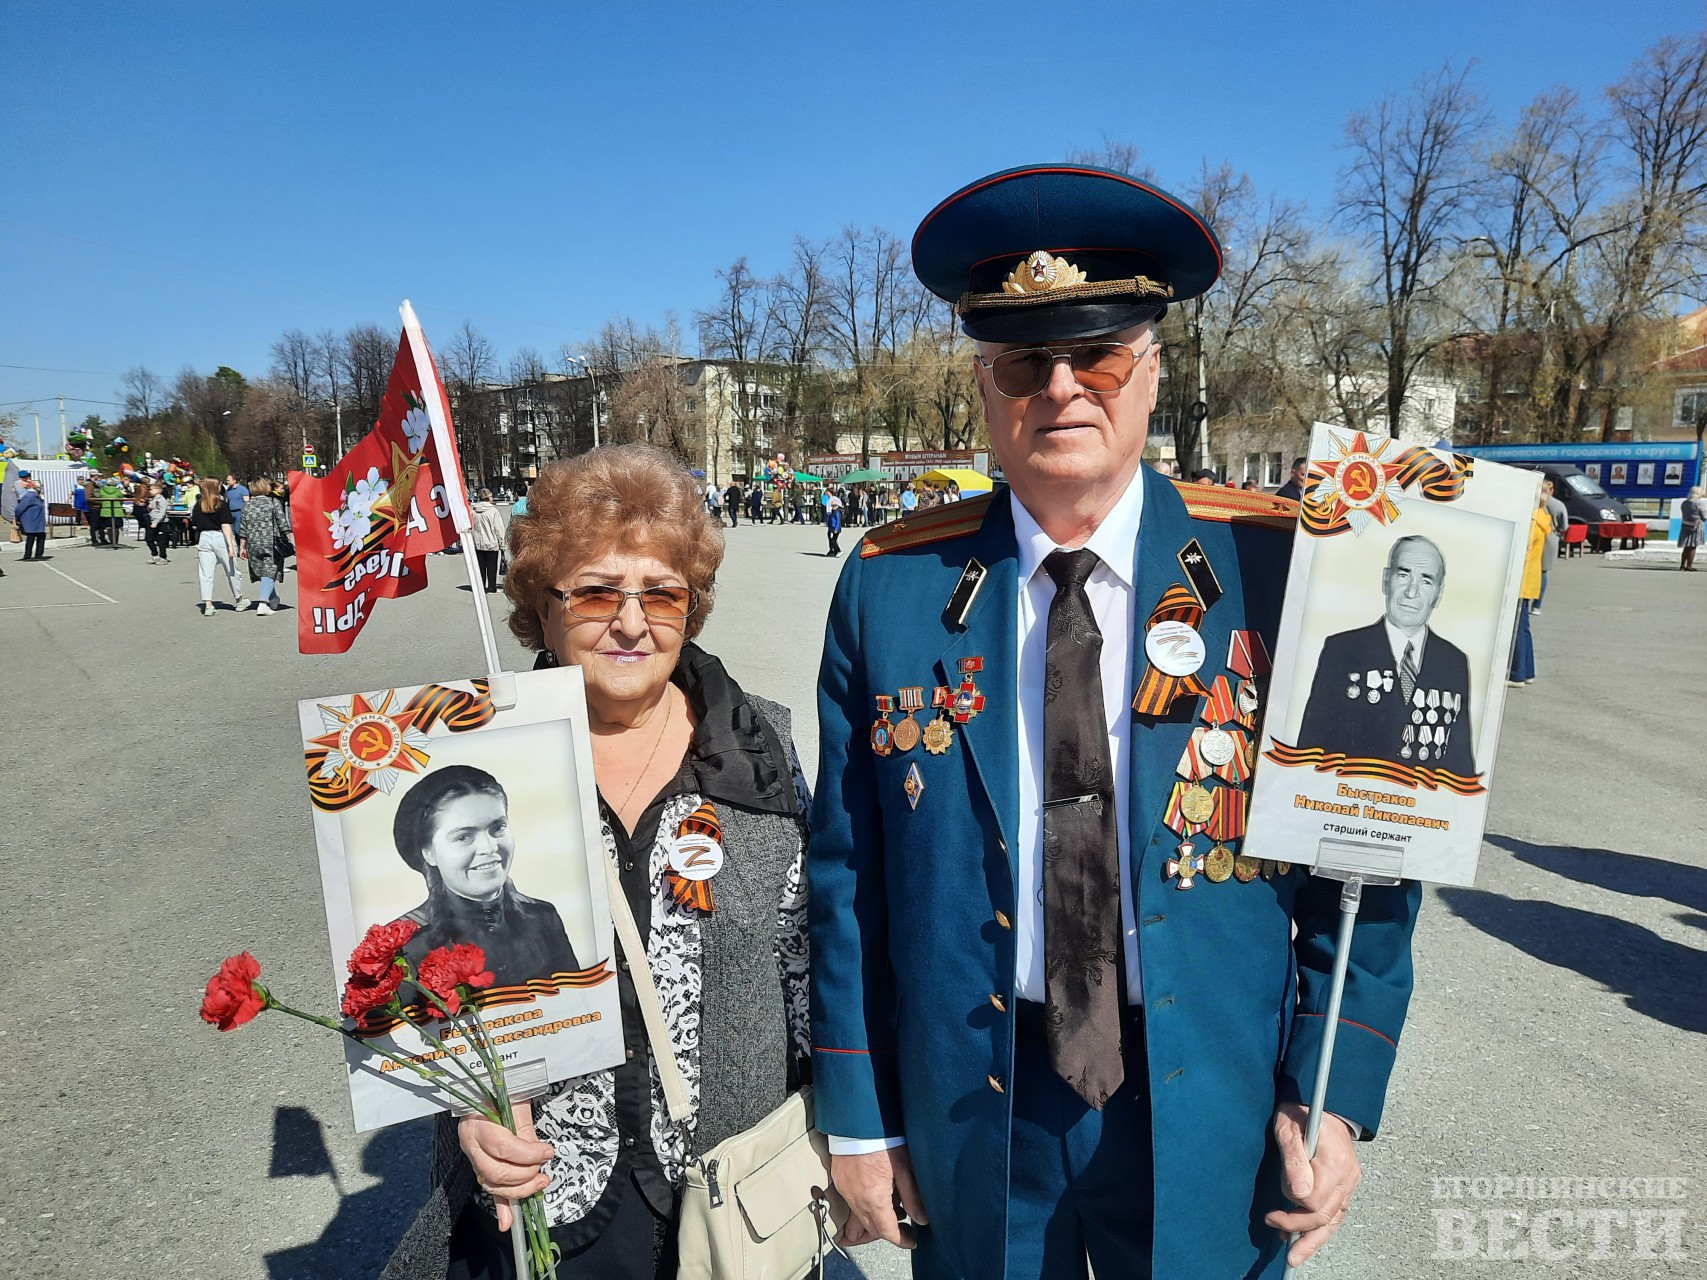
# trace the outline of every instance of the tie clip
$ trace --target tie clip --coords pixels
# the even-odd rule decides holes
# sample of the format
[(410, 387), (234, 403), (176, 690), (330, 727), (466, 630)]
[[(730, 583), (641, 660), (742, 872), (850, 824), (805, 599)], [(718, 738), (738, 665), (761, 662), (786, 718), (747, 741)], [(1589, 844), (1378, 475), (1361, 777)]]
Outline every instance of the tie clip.
[(1043, 801), (1040, 808), (1046, 810), (1098, 800), (1102, 798), (1101, 793), (1091, 793), (1077, 796), (1065, 797)]

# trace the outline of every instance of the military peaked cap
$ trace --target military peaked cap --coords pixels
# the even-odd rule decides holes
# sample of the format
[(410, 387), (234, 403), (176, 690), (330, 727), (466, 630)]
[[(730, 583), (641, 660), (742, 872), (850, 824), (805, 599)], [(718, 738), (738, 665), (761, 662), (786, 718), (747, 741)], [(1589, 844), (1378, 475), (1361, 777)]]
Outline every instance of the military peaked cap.
[(1153, 184), (1111, 170), (1065, 163), (1023, 166), (985, 177), (950, 195), (925, 217), (912, 239), (915, 274), (931, 292), (953, 304), (969, 337), (996, 342), (1054, 342), (1110, 333), (1161, 316), (1169, 302), (1192, 298), (1206, 291), (1220, 275), (1223, 254), (1214, 233), (1196, 210)]

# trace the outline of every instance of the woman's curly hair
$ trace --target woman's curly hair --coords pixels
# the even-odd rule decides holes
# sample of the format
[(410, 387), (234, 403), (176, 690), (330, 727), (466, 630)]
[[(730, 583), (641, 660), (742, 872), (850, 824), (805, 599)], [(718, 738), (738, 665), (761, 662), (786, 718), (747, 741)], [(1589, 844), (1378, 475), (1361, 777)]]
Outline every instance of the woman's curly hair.
[(509, 529), (511, 562), (504, 589), (513, 606), (507, 623), (521, 644), (536, 652), (547, 647), (543, 622), (551, 588), (582, 566), (613, 552), (649, 555), (676, 570), (699, 595), (699, 607), (685, 622), (685, 639), (692, 640), (701, 630), (713, 607), (716, 573), (725, 551), (721, 524), (706, 511), (700, 488), (679, 458), (655, 446), (633, 443), (604, 446), (574, 458), (545, 466), (529, 490), (527, 513), (512, 520)]

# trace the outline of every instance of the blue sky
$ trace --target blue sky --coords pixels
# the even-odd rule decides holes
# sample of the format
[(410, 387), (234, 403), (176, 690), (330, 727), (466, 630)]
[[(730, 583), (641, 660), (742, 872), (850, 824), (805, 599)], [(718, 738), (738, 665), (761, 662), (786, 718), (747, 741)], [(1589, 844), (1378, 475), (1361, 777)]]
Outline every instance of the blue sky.
[[(121, 371), (142, 363), (169, 379), (184, 365), (265, 373), (271, 342), (286, 328), (396, 327), (396, 301), (409, 296), (439, 344), (467, 317), (505, 357), (527, 344), (548, 356), (620, 313), (654, 324), (674, 307), (685, 324), (715, 293), (714, 271), (744, 253), (761, 274), (784, 265), (793, 235), (824, 236), (847, 224), (882, 225), (904, 236), (939, 197), (983, 173), (1121, 139), (1137, 142), (1165, 185), (1184, 186), (1205, 157), (1245, 168), (1261, 189), (1329, 207), (1345, 115), (1449, 60), (1480, 59), (1475, 81), (1502, 119), (1555, 83), (1595, 96), (1657, 38), (1700, 28), (1703, 0), (1463, 0), (1042, 4), (556, 4), (250, 0), (203, 3), (0, 0), (0, 367), (0, 405), (39, 396), (45, 436), (58, 427), (53, 395), (113, 401)], [(69, 416), (118, 414), (111, 405), (71, 403)]]

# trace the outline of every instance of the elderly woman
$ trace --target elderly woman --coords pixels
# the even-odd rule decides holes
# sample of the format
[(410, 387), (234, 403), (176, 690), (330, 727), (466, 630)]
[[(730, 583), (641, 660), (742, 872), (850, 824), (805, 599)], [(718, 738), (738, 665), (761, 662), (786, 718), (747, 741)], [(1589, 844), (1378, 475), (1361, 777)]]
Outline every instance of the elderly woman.
[[(638, 924), (695, 1110), (684, 1131), (669, 1121), (633, 989), (630, 956), (617, 965), (628, 1060), (618, 1068), (558, 1083), (533, 1106), (519, 1136), (477, 1118), (441, 1122), (434, 1164), (435, 1193), (392, 1259), (387, 1277), (511, 1277), (507, 1201), (545, 1190), (554, 1239), (563, 1251), (558, 1277), (674, 1277), (676, 1204), (688, 1149), (704, 1150), (764, 1118), (802, 1081), (808, 1062), (804, 881), (805, 791), (785, 709), (744, 692), (715, 657), (694, 643), (712, 608), (723, 535), (683, 465), (659, 449), (635, 444), (607, 447), (546, 469), (529, 492), (529, 516), (511, 525), (510, 628), (545, 666), (576, 665), (584, 675), (605, 848)], [(719, 831), (724, 860), (708, 881), (687, 883), (671, 865), (672, 846), (709, 822)]]
[(556, 907), (518, 892), (510, 876), (516, 845), (510, 825), (508, 794), (490, 773), (468, 765), (452, 765), (433, 771), (404, 795), (393, 821), (393, 839), (401, 859), (427, 881), (428, 900), (402, 917), (420, 927), (402, 953), (415, 964), (436, 947), (472, 942), (482, 947), (496, 986), (509, 986), (580, 969)]
[(1679, 541), (1681, 552), (1681, 570), (1686, 571), (1695, 571), (1695, 557), (1703, 539), (1704, 525), (1707, 525), (1707, 500), (1702, 486), (1697, 485), (1691, 488), (1686, 499), (1681, 505), (1681, 523)]

